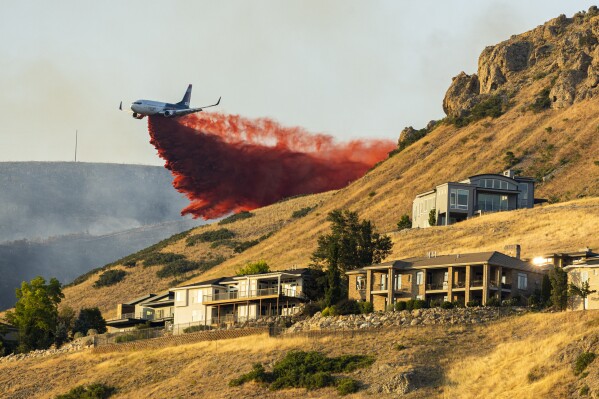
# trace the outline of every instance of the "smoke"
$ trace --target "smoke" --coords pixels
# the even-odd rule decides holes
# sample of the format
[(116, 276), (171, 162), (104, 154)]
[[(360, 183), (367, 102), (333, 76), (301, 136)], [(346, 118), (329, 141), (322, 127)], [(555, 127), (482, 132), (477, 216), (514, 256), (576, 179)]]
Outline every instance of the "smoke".
[(173, 186), (188, 197), (190, 204), (181, 213), (211, 219), (232, 212), (252, 209), (271, 204), (286, 197), (322, 192), (343, 187), (362, 176), (377, 162), (383, 160), (396, 145), (390, 140), (357, 140), (337, 144), (330, 135), (311, 134), (300, 128), (286, 128), (269, 119), (249, 119), (234, 115), (209, 113), (199, 115), (195, 114), (176, 119), (149, 117), (148, 125), (152, 144), (157, 148), (159, 156), (166, 160), (165, 167), (175, 175)]

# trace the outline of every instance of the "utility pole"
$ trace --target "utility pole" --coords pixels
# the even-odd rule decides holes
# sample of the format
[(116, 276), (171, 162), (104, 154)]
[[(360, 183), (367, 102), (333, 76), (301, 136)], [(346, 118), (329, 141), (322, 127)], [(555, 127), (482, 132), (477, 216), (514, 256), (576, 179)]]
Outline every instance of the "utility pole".
[(77, 154), (78, 138), (78, 130), (76, 130), (76, 134), (75, 149), (75, 162), (77, 162)]

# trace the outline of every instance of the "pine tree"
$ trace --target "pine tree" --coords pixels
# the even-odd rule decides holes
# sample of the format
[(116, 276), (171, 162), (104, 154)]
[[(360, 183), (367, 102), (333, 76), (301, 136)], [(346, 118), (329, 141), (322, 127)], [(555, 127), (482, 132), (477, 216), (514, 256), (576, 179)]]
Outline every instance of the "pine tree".
[(565, 310), (567, 305), (568, 293), (567, 273), (561, 267), (555, 266), (549, 277), (551, 284), (551, 302), (553, 306), (560, 310)]

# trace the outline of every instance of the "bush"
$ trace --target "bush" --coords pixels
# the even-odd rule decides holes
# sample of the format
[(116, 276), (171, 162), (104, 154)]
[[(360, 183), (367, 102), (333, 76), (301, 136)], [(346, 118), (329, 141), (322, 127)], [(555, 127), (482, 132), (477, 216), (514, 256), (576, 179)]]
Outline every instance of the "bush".
[(472, 301), (468, 301), (466, 305), (468, 307), (478, 307), (480, 306), (480, 302), (477, 300), (470, 300)]
[(103, 287), (110, 286), (114, 285), (123, 280), (127, 273), (126, 271), (122, 270), (107, 270), (99, 276), (99, 278), (93, 285), (94, 288), (98, 288)]
[(335, 305), (335, 310), (336, 314), (341, 315), (353, 314), (357, 314), (361, 313), (361, 309), (357, 301), (353, 300), (346, 299), (341, 301)]
[(89, 385), (81, 385), (71, 389), (68, 393), (56, 396), (56, 399), (105, 399), (110, 397), (116, 392), (116, 388), (107, 385), (102, 383), (97, 383)]
[(394, 349), (398, 351), (402, 351), (408, 348), (406, 347), (408, 346), (406, 346), (402, 344), (395, 344), (393, 347)]
[(428, 308), (428, 304), (426, 301), (417, 299), (413, 301), (413, 309), (421, 309)]
[(436, 308), (441, 306), (442, 301), (440, 300), (430, 300), (429, 303), (429, 307), (432, 308)]
[(294, 211), (291, 216), (294, 219), (301, 218), (305, 216), (311, 212), (312, 210), (316, 208), (316, 206), (311, 206), (313, 207), (305, 207), (301, 209)]
[(301, 312), (301, 315), (304, 316), (311, 317), (318, 312), (322, 310), (321, 306), (317, 303), (311, 302), (305, 304)]
[(499, 298), (495, 297), (492, 297), (487, 300), (486, 306), (491, 307), (497, 307), (501, 306), (501, 301)]
[(454, 308), (454, 304), (451, 302), (446, 301), (442, 302), (441, 305), (440, 305), (442, 309), (450, 309)]
[(185, 256), (181, 254), (165, 253), (158, 252), (150, 254), (144, 258), (144, 267), (152, 266), (162, 264), (166, 264), (185, 259)]
[(576, 375), (580, 375), (587, 367), (589, 365), (595, 360), (596, 356), (596, 354), (592, 352), (582, 352), (576, 359), (574, 367), (574, 374)]
[[(297, 388), (316, 389), (336, 384), (332, 374), (351, 372), (371, 365), (375, 361), (374, 357), (359, 355), (346, 355), (335, 358), (329, 358), (318, 352), (291, 351), (287, 353), (285, 357), (274, 365), (272, 372), (266, 372), (262, 364), (255, 364), (250, 372), (230, 381), (229, 386), (238, 386), (250, 381), (268, 384), (271, 390), (276, 390), (290, 388)], [(357, 383), (353, 386), (348, 382), (343, 382), (343, 391), (349, 393), (351, 389), (357, 390)], [(339, 380), (336, 385), (339, 387), (345, 378)]]
[(339, 395), (344, 396), (348, 394), (354, 393), (358, 391), (359, 389), (359, 383), (351, 378), (345, 377), (347, 378), (342, 378), (338, 380), (337, 385), (337, 391)]
[(209, 326), (201, 325), (194, 325), (196, 326), (191, 326), (183, 329), (183, 333), (190, 333), (208, 330), (211, 328)]
[(368, 314), (373, 312), (374, 311), (373, 304), (370, 302), (366, 301), (364, 302), (358, 302), (358, 305), (360, 309), (360, 313), (364, 314)]
[(457, 127), (464, 127), (471, 123), (487, 117), (497, 118), (503, 114), (503, 98), (499, 95), (493, 95), (475, 105), (467, 116), (457, 117), (450, 117), (446, 118), (447, 122), (456, 126)]
[(254, 262), (247, 262), (246, 266), (236, 271), (236, 275), (239, 276), (248, 275), (261, 274), (270, 272), (270, 268), (266, 261), (261, 260)]
[(242, 220), (253, 217), (255, 215), (254, 214), (248, 211), (242, 211), (240, 212), (232, 215), (218, 222), (219, 225), (223, 225), (233, 223), (237, 221)]
[(536, 95), (535, 100), (529, 107), (533, 112), (537, 113), (542, 111), (551, 107), (551, 99), (549, 98), (550, 88), (545, 88), (540, 92)]
[(116, 337), (115, 340), (116, 343), (124, 343), (134, 341), (140, 339), (140, 338), (138, 335), (134, 334), (127, 334), (125, 335), (121, 335)]
[(79, 332), (84, 335), (85, 334), (89, 334), (88, 332), (91, 330), (95, 330), (96, 332), (101, 334), (107, 332), (106, 322), (102, 315), (100, 310), (96, 307), (92, 308), (82, 308), (79, 312), (78, 316), (74, 323), (73, 328), (73, 333)]
[(235, 245), (233, 249), (235, 253), (240, 253), (256, 245), (261, 241), (259, 240), (249, 240), (251, 241), (246, 241), (240, 242)]
[(185, 259), (181, 259), (167, 264), (155, 274), (160, 278), (173, 277), (177, 277), (188, 272), (195, 270), (205, 271), (225, 261), (224, 256), (217, 256), (218, 257), (209, 260), (203, 259), (199, 261), (190, 261)]
[(401, 311), (406, 310), (406, 302), (404, 301), (399, 301), (395, 303), (395, 310), (397, 311)]
[(322, 310), (321, 315), (321, 316), (326, 317), (335, 316), (336, 314), (335, 307), (333, 306), (329, 306), (331, 307), (326, 307)]
[(218, 241), (227, 240), (233, 238), (236, 234), (232, 231), (225, 228), (209, 231), (199, 234), (191, 236), (186, 239), (186, 246), (193, 246), (199, 243), (211, 242)]
[(409, 216), (410, 215), (405, 214), (403, 215), (402, 215), (397, 225), (398, 230), (410, 229), (412, 226), (412, 222)]
[(75, 332), (73, 336), (74, 339), (78, 339), (84, 337), (85, 335), (81, 332)]

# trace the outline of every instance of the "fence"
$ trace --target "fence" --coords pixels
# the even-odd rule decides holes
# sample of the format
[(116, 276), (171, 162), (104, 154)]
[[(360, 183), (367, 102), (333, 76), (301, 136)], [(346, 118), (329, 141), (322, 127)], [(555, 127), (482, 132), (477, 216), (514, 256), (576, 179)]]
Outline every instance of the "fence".
[(161, 337), (171, 333), (168, 328), (160, 327), (154, 328), (145, 328), (122, 332), (108, 333), (94, 336), (94, 346), (101, 346), (111, 344), (116, 344), (141, 340), (144, 340)]

